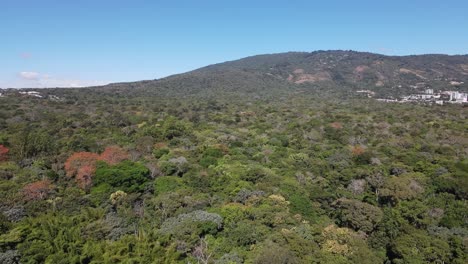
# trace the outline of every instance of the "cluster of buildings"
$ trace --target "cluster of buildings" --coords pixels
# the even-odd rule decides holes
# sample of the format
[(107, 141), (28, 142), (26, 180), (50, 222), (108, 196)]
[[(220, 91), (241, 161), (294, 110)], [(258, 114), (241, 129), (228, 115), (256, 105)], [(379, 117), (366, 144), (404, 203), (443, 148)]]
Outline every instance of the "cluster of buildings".
[(0, 89), (0, 97), (32, 97), (44, 99), (49, 99), (55, 101), (61, 101), (62, 99), (55, 95), (47, 94), (43, 94), (37, 91), (24, 90), (20, 89), (13, 89), (9, 88), (11, 89)]
[(441, 91), (435, 94), (433, 89), (426, 89), (423, 93), (413, 94), (406, 96), (402, 97), (401, 102), (422, 102), (433, 103), (441, 105), (445, 103), (463, 104), (468, 103), (468, 93), (465, 93), (457, 91)]
[[(406, 96), (401, 97), (401, 99), (387, 98), (380, 98), (375, 100), (385, 102), (394, 102), (405, 103), (409, 102), (426, 103), (442, 105), (447, 103), (452, 104), (468, 104), (468, 93), (457, 91), (441, 91), (436, 93), (433, 89), (425, 89), (424, 91)], [(360, 90), (356, 92), (365, 96), (369, 98), (373, 98), (375, 94), (373, 91), (367, 90)]]

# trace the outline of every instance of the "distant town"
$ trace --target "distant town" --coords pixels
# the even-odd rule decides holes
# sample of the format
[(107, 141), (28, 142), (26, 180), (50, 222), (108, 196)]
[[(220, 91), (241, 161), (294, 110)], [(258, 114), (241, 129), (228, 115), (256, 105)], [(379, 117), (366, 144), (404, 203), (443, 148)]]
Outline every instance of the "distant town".
[(44, 94), (37, 91), (32, 91), (29, 89), (15, 89), (9, 88), (11, 89), (0, 89), (0, 97), (33, 97), (43, 99), (47, 99), (55, 101), (61, 101), (62, 99), (55, 95), (48, 94)]
[[(378, 101), (385, 102), (408, 103), (424, 103), (441, 105), (448, 104), (468, 104), (468, 93), (457, 91), (450, 91), (452, 90), (434, 92), (434, 89), (426, 89), (420, 92), (400, 97), (401, 98), (375, 98)], [(360, 90), (356, 93), (362, 94), (370, 98), (374, 98), (375, 94), (375, 92), (368, 90)]]

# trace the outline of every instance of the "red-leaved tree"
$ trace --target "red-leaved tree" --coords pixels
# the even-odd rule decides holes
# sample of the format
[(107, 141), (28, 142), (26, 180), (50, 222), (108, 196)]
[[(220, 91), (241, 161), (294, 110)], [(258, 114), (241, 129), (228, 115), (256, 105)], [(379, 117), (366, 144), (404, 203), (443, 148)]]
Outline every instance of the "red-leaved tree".
[(106, 148), (104, 152), (100, 155), (95, 153), (87, 152), (78, 152), (69, 157), (65, 163), (65, 169), (67, 177), (75, 177), (76, 180), (80, 188), (84, 189), (88, 189), (92, 184), (92, 179), (95, 173), (96, 169), (96, 163), (99, 161), (103, 161), (110, 165), (114, 165), (120, 163), (120, 162), (129, 158), (128, 152), (121, 148), (117, 146), (111, 146)]
[(98, 161), (100, 157), (98, 154), (89, 152), (77, 152), (70, 156), (65, 163), (65, 168), (66, 174), (68, 177), (72, 177), (77, 175), (80, 168), (86, 166), (90, 166), (95, 167), (96, 162)]
[(95, 165), (85, 165), (81, 167), (78, 170), (76, 177), (77, 182), (80, 188), (84, 189), (88, 189), (91, 186), (92, 182), (92, 178), (96, 170), (96, 169)]
[(29, 200), (42, 200), (46, 198), (50, 193), (52, 191), (52, 187), (53, 187), (50, 181), (48, 180), (40, 180), (42, 181), (38, 181), (25, 185), (23, 188), (23, 193), (26, 199)]
[(342, 129), (343, 127), (341, 123), (337, 122), (334, 122), (330, 124), (331, 127), (338, 130), (338, 129)]
[(9, 151), (9, 149), (3, 145), (0, 145), (0, 161), (5, 161), (7, 160), (7, 156)]
[(354, 157), (355, 156), (359, 156), (365, 153), (366, 151), (367, 150), (363, 147), (359, 145), (358, 145), (351, 147), (351, 151)]
[(110, 165), (114, 165), (119, 163), (129, 158), (129, 155), (127, 151), (122, 148), (118, 146), (108, 146), (100, 156), (100, 159)]

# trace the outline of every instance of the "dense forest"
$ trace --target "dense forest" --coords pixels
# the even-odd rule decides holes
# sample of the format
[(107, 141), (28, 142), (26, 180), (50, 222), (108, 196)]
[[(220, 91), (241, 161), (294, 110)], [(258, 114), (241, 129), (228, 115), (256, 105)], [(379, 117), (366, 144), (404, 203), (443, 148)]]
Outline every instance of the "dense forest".
[(307, 93), (291, 92), (287, 95), (250, 97), (216, 94), (202, 97), (132, 96), (92, 89), (49, 89), (42, 93), (56, 93), (63, 100), (53, 100), (23, 96), (0, 98), (0, 263), (231, 263), (468, 263), (468, 257), (468, 137), (467, 109), (459, 105), (431, 106), (412, 104), (385, 104), (368, 99), (348, 97), (317, 91)]

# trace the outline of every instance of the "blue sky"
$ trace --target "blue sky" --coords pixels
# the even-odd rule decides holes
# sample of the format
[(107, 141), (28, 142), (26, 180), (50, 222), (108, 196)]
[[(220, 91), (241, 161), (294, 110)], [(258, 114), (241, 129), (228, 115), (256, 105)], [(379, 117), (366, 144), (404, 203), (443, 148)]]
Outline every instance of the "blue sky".
[(174, 0), (170, 1), (108, 0), (0, 0), (0, 87), (33, 87), (82, 86), (115, 82), (158, 78), (211, 64), (258, 54), (292, 51), (307, 51), (337, 49), (348, 49), (398, 55), (433, 53), (468, 54), (468, 0), (456, 0), (435, 1), (431, 0), (353, 1), (338, 0), (316, 1), (243, 1)]

